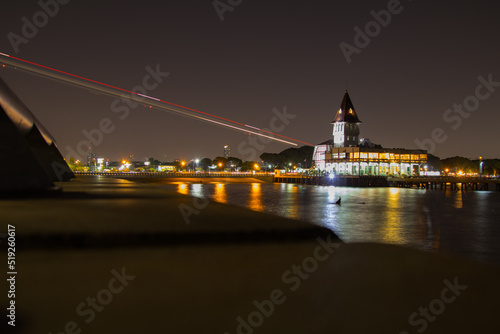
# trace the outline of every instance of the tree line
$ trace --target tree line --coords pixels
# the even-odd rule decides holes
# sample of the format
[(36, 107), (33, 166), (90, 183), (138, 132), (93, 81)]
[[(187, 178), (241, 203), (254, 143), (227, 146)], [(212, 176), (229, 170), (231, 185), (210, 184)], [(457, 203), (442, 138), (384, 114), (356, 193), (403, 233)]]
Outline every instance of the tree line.
[(480, 163), (483, 162), (483, 174), (494, 175), (500, 175), (500, 159), (470, 159), (463, 157), (458, 156), (442, 159), (438, 157), (428, 153), (428, 160), (427, 165), (429, 170), (442, 171), (457, 172), (461, 171), (465, 173), (479, 173)]

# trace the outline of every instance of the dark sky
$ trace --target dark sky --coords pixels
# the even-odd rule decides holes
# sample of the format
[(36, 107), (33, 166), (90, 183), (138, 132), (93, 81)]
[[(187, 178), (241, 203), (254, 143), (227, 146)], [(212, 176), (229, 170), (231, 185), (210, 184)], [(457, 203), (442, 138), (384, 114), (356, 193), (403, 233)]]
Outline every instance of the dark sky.
[[(72, 1), (60, 7), (58, 13), (16, 52), (8, 38), (10, 32), (21, 35), (23, 16), (30, 21), (41, 8), (36, 0), (5, 2), (0, 15), (0, 52), (128, 89), (142, 83), (147, 67), (160, 64), (160, 70), (171, 73), (150, 95), (262, 128), (270, 126), (274, 108), (297, 116), (279, 133), (314, 145), (331, 138), (331, 122), (341, 102), (347, 83), (350, 95), (362, 122), (360, 134), (385, 147), (416, 148), (415, 140), (430, 138), (434, 129), (441, 128), (446, 138), (431, 151), (443, 158), (457, 155), (475, 158), (481, 155), (487, 158), (500, 157), (496, 136), (500, 119), (500, 87), (493, 87), (494, 91), (477, 106), (473, 105), (480, 76), (500, 83), (499, 3), (495, 1), (459, 1), (401, 0), (400, 14), (393, 14), (390, 22), (348, 63), (339, 46), (343, 42), (354, 46), (355, 26), (365, 30), (365, 25), (374, 19), (370, 12), (388, 9), (388, 1), (284, 1), (244, 0), (220, 20), (211, 0), (145, 1)], [(137, 159), (152, 157), (166, 161), (211, 157), (223, 154), (223, 145), (230, 145), (232, 155), (248, 160), (263, 152), (278, 152), (291, 146), (278, 143), (260, 145), (253, 151), (247, 134), (158, 110), (138, 107), (123, 121), (111, 110), (112, 98), (12, 70), (3, 70), (1, 75), (54, 136), (63, 155), (67, 155), (66, 146), (75, 147), (84, 137), (81, 130), (97, 128), (102, 118), (110, 118), (117, 128), (105, 136), (95, 152), (113, 160), (128, 156), (131, 151)], [(464, 118), (455, 112), (446, 114), (446, 110), (467, 100), (471, 105), (470, 117)], [(490, 92), (480, 88), (482, 96)], [(444, 121), (443, 115), (454, 118)]]

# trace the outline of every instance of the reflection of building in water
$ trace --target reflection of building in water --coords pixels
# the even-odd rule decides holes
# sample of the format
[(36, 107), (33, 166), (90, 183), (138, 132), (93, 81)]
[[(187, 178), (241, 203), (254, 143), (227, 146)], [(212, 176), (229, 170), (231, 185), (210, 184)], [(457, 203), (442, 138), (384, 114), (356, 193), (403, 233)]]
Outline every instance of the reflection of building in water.
[(283, 195), (279, 197), (279, 204), (280, 210), (287, 218), (300, 219), (300, 210), (303, 210), (303, 206), (299, 203), (299, 190), (297, 185), (293, 184), (286, 184), (282, 183), (280, 186), (280, 190)]
[(333, 138), (315, 146), (313, 157), (314, 162), (317, 169), (331, 173), (345, 175), (418, 175), (423, 164), (427, 163), (427, 151), (423, 150), (393, 149), (383, 148), (379, 145), (375, 145), (367, 138), (359, 138), (360, 131), (359, 124), (361, 123), (347, 91), (332, 123), (333, 127)]

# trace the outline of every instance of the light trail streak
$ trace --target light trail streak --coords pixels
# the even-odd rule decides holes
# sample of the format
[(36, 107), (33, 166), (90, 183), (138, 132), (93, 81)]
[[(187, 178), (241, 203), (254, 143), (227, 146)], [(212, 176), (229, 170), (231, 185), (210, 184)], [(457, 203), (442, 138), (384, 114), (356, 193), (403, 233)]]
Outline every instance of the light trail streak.
[(247, 127), (255, 129), (260, 131), (262, 130), (256, 127), (245, 124), (246, 127), (247, 125)]
[[(146, 95), (83, 77), (19, 58), (2, 53), (0, 53), (4, 57), (3, 62), (23, 71), (43, 77), (55, 80), (67, 84), (90, 90), (99, 92), (122, 99), (124, 98), (143, 103), (145, 102), (140, 97), (151, 99), (148, 104), (162, 110), (172, 112), (230, 128), (243, 132), (252, 134), (295, 146), (299, 145), (290, 141), (311, 145), (311, 144), (263, 129), (252, 126), (198, 110), (190, 108)], [(220, 119), (220, 120), (238, 125), (236, 126), (214, 120), (208, 117)], [(241, 127), (250, 127), (261, 132), (251, 131)], [(289, 141), (277, 138), (275, 136), (291, 140)], [(123, 95), (122, 91), (132, 95)], [(266, 136), (263, 132), (270, 134)]]
[[(246, 130), (243, 131), (250, 133), (264, 137), (278, 141), (289, 144), (295, 146), (297, 146), (297, 144), (280, 139), (276, 138), (266, 135), (257, 133), (252, 131)], [(242, 130), (234, 126), (226, 124), (213, 120), (208, 120), (208, 121), (226, 126), (234, 128), (240, 130)]]
[(160, 101), (160, 99), (149, 96), (143, 94), (137, 93), (137, 95), (147, 98), (152, 99), (158, 101)]

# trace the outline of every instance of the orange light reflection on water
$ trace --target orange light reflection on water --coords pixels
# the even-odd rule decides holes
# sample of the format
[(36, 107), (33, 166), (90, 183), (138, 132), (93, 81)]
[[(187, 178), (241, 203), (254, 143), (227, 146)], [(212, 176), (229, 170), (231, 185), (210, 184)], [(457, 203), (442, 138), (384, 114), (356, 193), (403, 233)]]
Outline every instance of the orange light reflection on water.
[(387, 206), (385, 217), (386, 222), (384, 226), (382, 231), (383, 233), (382, 238), (384, 242), (388, 243), (397, 244), (401, 244), (404, 242), (404, 238), (402, 235), (402, 225), (401, 218), (399, 214), (401, 209), (400, 198), (400, 188), (391, 188), (388, 193)]
[(458, 209), (462, 209), (463, 207), (463, 192), (458, 192), (455, 197), (454, 206), (454, 207)]
[(188, 184), (184, 183), (180, 183), (179, 185), (178, 183), (178, 187), (177, 191), (182, 194), (187, 195), (189, 195), (189, 189)]
[(227, 195), (225, 187), (225, 184), (221, 183), (217, 183), (215, 186), (214, 191), (213, 200), (220, 203), (227, 203)]
[(250, 209), (255, 211), (264, 212), (264, 207), (262, 204), (262, 191), (261, 184), (259, 183), (252, 183), (251, 186), (249, 197), (248, 205)]

